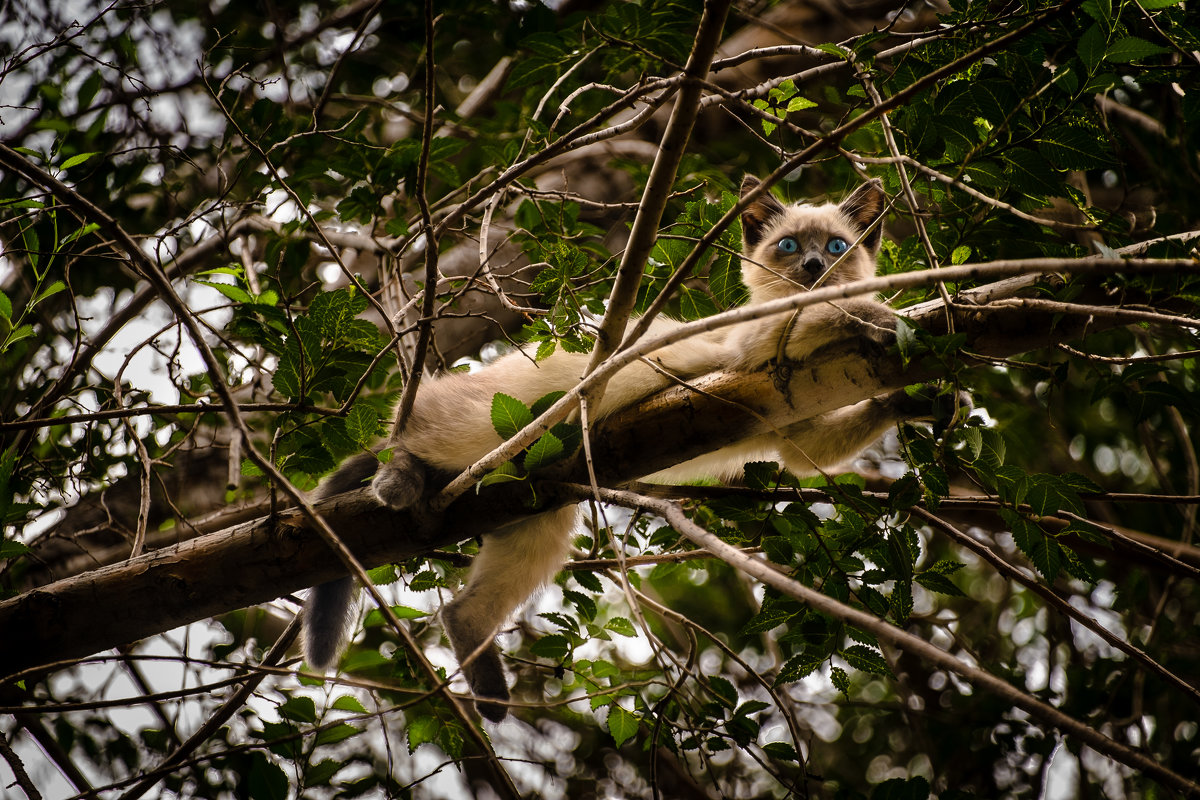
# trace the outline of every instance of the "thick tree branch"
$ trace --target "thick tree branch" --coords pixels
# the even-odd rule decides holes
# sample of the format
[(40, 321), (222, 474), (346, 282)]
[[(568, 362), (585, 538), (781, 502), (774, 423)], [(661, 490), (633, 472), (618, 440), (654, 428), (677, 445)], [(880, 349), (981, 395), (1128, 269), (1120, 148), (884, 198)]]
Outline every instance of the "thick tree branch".
[[(46, 663), (73, 659), (227, 611), (260, 603), (346, 574), (342, 561), (329, 558), (327, 541), (333, 534), (366, 566), (403, 561), (443, 545), (499, 530), (527, 514), (528, 489), (522, 484), (507, 484), (464, 495), (446, 508), (443, 518), (379, 508), (365, 490), (331, 498), (301, 511), (289, 510), (275, 520), (263, 518), (45, 586), (0, 603), (0, 630), (19, 645), (5, 652), (4, 674)], [(592, 442), (596, 476), (602, 485), (617, 485), (741, 440), (935, 376), (939, 368), (913, 364), (906, 372), (896, 359), (871, 362), (850, 347), (827, 349), (793, 372), (785, 395), (775, 390), (772, 375), (715, 373), (687, 386), (674, 387), (604, 421), (603, 430)], [(956, 306), (954, 328), (968, 335), (973, 352), (1009, 356), (1070, 339), (1083, 329), (1084, 319), (1026, 312), (1017, 319), (985, 317)], [(945, 320), (940, 304), (929, 304), (917, 314), (917, 321), (935, 328)], [(306, 521), (316, 510), (333, 530), (317, 537)], [(579, 465), (563, 478), (587, 482), (586, 469)], [(544, 503), (569, 502), (538, 492)], [(803, 406), (792, 405), (793, 398), (803, 398)]]

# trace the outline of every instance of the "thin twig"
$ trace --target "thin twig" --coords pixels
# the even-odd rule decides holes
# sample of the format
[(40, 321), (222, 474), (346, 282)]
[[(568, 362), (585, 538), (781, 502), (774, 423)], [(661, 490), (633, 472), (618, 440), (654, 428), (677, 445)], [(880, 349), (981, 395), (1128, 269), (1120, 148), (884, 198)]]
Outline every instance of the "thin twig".
[(973, 685), (997, 696), (1028, 713), (1034, 720), (1072, 736), (1101, 754), (1185, 793), (1200, 794), (1200, 785), (1160, 764), (1148, 755), (1112, 739), (1093, 726), (1077, 720), (988, 672), (965, 662), (918, 637), (888, 623), (873, 615), (849, 606), (788, 577), (768, 562), (744, 554), (689, 519), (677, 504), (625, 491), (603, 490), (604, 500), (626, 507), (650, 510), (664, 518), (672, 528), (696, 544), (717, 554), (730, 565), (749, 574), (777, 590), (806, 604), (816, 611), (875, 635), (878, 639), (959, 676)]

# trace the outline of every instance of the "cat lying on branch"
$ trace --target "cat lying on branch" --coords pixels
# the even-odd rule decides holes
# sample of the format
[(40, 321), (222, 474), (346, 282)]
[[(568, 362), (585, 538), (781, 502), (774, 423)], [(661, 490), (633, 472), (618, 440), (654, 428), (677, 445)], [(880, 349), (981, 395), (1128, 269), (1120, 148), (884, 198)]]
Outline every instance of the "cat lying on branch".
[[(510, 353), (477, 372), (445, 374), (422, 382), (408, 423), (386, 443), (394, 455), (382, 465), (370, 454), (350, 459), (319, 490), (324, 497), (357, 487), (373, 474), (372, 488), (381, 503), (398, 510), (415, 505), (423, 496), (428, 472), (457, 474), (503, 442), (491, 423), (493, 399), (499, 392), (529, 405), (553, 392), (569, 390), (581, 380), (590, 357), (560, 350), (538, 362), (527, 352)], [(855, 297), (726, 327), (670, 344), (623, 368), (612, 377), (592, 418), (598, 421), (674, 384), (719, 370), (750, 371), (801, 361), (825, 344), (853, 341), (880, 352), (895, 340), (896, 318), (887, 307), (868, 297)], [(874, 276), (886, 197), (878, 180), (863, 184), (840, 204), (784, 205), (767, 191), (750, 203), (741, 216), (743, 239), (742, 277), (753, 305), (807, 291), (817, 284), (840, 285)], [(484, 539), (465, 587), (443, 608), (442, 622), (483, 716), (497, 722), (505, 717), (508, 688), (494, 637), (515, 610), (555, 575), (566, 559), (580, 511), (572, 506), (542, 513)], [(750, 438), (649, 476), (651, 480), (733, 479), (748, 461), (781, 460), (794, 474), (811, 475), (852, 458), (908, 413), (911, 403), (902, 391), (860, 402), (783, 430)], [(304, 624), (304, 656), (313, 667), (326, 670), (338, 660), (348, 631), (356, 588), (350, 577), (314, 587), (307, 601)], [(680, 323), (659, 318), (646, 335), (659, 336)], [(741, 188), (743, 197), (761, 185), (757, 178), (746, 177)]]

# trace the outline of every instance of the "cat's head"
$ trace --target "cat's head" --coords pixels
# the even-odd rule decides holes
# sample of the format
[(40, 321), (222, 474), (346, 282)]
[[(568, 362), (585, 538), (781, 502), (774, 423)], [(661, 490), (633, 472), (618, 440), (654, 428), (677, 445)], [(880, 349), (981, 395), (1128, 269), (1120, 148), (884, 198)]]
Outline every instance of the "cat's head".
[[(753, 303), (791, 295), (809, 288), (848, 249), (854, 248), (822, 285), (837, 285), (871, 277), (876, 273), (876, 256), (881, 240), (881, 226), (876, 226), (858, 246), (853, 245), (886, 208), (886, 196), (878, 179), (865, 183), (839, 204), (797, 205), (786, 206), (766, 191), (744, 210), (741, 217), (744, 241), (742, 279), (750, 291)], [(742, 197), (760, 185), (758, 178), (747, 176), (741, 186)]]

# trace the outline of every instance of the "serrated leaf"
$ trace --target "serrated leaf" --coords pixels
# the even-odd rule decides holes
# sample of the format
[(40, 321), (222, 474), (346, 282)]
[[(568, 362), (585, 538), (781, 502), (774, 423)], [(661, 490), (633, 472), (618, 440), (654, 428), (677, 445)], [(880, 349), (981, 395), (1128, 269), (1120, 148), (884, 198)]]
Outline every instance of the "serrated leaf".
[[(362, 733), (360, 729), (347, 723), (344, 723), (327, 728), (323, 728), (317, 733), (315, 744), (319, 746), (321, 745), (334, 744), (345, 740), (357, 734)], [(347, 661), (346, 666), (348, 671), (351, 665), (351, 661)]]
[(368, 712), (357, 698), (351, 695), (342, 695), (335, 699), (330, 708), (356, 713), (363, 714)]
[(1076, 47), (1076, 52), (1090, 73), (1094, 73), (1096, 68), (1105, 57), (1107, 38), (1099, 23), (1095, 23), (1087, 30), (1080, 39)]
[(795, 749), (790, 743), (784, 742), (770, 742), (762, 746), (763, 751), (771, 758), (777, 760), (783, 760), (797, 762), (799, 761), (799, 756)]
[(246, 779), (248, 794), (251, 800), (287, 800), (289, 793), (289, 781), (287, 776), (280, 767), (268, 760), (264, 754), (255, 752), (252, 756)]
[(1170, 52), (1169, 48), (1161, 46), (1135, 36), (1129, 36), (1114, 42), (1108, 49), (1104, 56), (1105, 60), (1116, 63), (1129, 63), (1153, 56)]
[(0, 290), (0, 317), (10, 321), (12, 315), (12, 307), (11, 300)]
[(530, 408), (532, 414), (535, 418), (540, 416), (544, 413), (567, 393), (564, 391), (555, 391), (547, 394), (535, 401)]
[(567, 589), (563, 589), (564, 600), (565, 599), (571, 602), (577, 607), (582, 618), (587, 621), (594, 620), (598, 612), (598, 608), (594, 600), (590, 597), (582, 593)]
[(534, 416), (528, 407), (519, 399), (503, 393), (497, 393), (492, 397), (491, 418), (493, 427), (500, 437), (505, 440), (509, 439), (534, 420)]
[(786, 683), (797, 681), (807, 676), (819, 668), (826, 659), (824, 654), (806, 651), (788, 660), (780, 671), (774, 682), (776, 686)]
[(387, 585), (395, 582), (400, 578), (394, 564), (386, 564), (366, 571), (373, 585)]
[(312, 723), (316, 721), (316, 710), (314, 700), (310, 697), (292, 697), (277, 707), (277, 711), (282, 717), (296, 721)]
[(880, 653), (863, 645), (857, 644), (843, 650), (839, 654), (849, 665), (857, 670), (883, 676), (891, 676), (891, 671), (886, 661)]
[(605, 628), (626, 637), (637, 637), (637, 631), (628, 619), (621, 617), (615, 617), (605, 624)]
[(407, 728), (407, 740), (408, 748), (411, 755), (421, 744), (433, 742), (441, 725), (440, 721), (434, 716), (423, 716), (409, 721)]
[(1016, 148), (1004, 154), (1007, 173), (1015, 188), (1027, 194), (1038, 195), (1048, 194), (1057, 195), (1063, 192), (1061, 179), (1049, 162), (1038, 152), (1025, 148)]
[(379, 420), (376, 411), (364, 403), (358, 403), (351, 410), (345, 420), (345, 427), (346, 431), (356, 443), (362, 446), (366, 446), (372, 443), (376, 437), (379, 427)]
[(535, 655), (555, 661), (562, 661), (567, 655), (571, 648), (570, 641), (566, 635), (560, 634), (550, 634), (540, 638), (530, 646), (530, 651)]
[(836, 666), (831, 668), (830, 675), (832, 686), (848, 698), (849, 696), (850, 682), (848, 674), (842, 669)]
[[(429, 616), (429, 612), (423, 610), (401, 605), (392, 605), (389, 610), (400, 620), (421, 619)], [(365, 616), (363, 623), (364, 627), (382, 627), (387, 623), (380, 609), (376, 607), (370, 609)]]
[(531, 445), (525, 455), (524, 465), (527, 472), (532, 472), (561, 459), (564, 454), (564, 445), (553, 433), (547, 432)]
[(737, 703), (738, 694), (736, 689), (729, 680), (720, 676), (710, 676), (708, 680), (709, 689), (722, 705), (731, 710), (735, 708)]
[(608, 716), (607, 726), (617, 746), (620, 747), (637, 733), (640, 722), (638, 717), (617, 705), (611, 705)]
[(1061, 169), (1086, 169), (1111, 164), (1111, 158), (1106, 154), (1107, 146), (1097, 132), (1089, 128), (1073, 126), (1056, 126), (1045, 131), (1037, 140), (1040, 152), (1051, 164)]
[(918, 584), (931, 591), (948, 596), (966, 596), (963, 592), (944, 575), (936, 572), (925, 571), (916, 575), (914, 579)]

